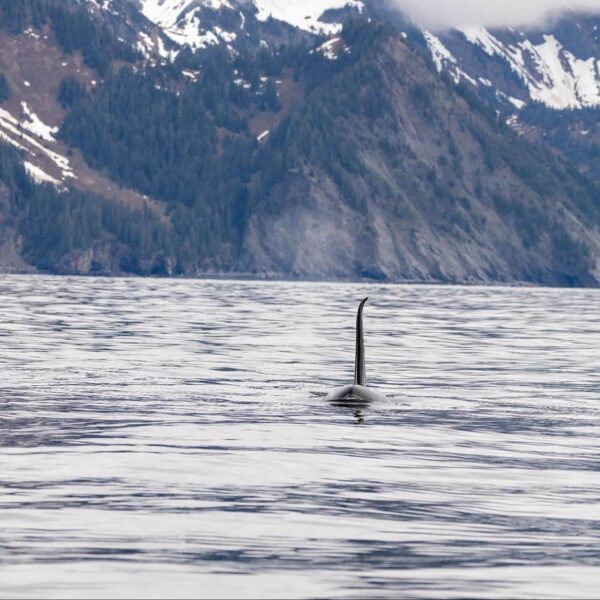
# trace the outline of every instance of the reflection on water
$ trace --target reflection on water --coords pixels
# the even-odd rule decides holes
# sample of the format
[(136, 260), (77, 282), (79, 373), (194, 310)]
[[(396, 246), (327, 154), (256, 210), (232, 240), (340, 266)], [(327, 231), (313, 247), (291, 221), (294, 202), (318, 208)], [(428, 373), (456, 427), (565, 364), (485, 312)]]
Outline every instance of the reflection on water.
[[(600, 581), (600, 316), (598, 291), (62, 278), (2, 276), (0, 283), (0, 597), (398, 597), (597, 597)], [(367, 406), (326, 403), (326, 392), (353, 379), (355, 304), (367, 294), (372, 300), (365, 313), (368, 381), (387, 395), (389, 402)]]

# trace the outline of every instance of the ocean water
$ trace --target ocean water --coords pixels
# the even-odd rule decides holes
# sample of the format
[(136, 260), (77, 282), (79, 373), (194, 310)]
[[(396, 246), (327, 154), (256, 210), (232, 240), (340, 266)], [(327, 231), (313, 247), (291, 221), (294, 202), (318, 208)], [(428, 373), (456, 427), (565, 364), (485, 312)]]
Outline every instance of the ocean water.
[[(0, 281), (0, 597), (351, 598), (395, 597), (414, 598), (598, 598), (600, 581), (600, 291), (339, 284), (71, 278), (1, 276)], [(364, 313), (369, 384), (386, 394), (388, 402), (362, 407), (332, 405), (325, 400), (328, 390), (352, 381), (355, 307), (366, 294), (371, 298)]]

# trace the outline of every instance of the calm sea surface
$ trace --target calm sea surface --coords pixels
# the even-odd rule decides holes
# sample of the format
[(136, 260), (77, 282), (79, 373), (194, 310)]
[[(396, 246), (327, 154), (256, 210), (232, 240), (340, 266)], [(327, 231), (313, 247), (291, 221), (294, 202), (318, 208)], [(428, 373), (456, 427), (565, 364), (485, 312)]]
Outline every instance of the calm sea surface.
[[(600, 291), (323, 284), (60, 278), (1, 276), (0, 281), (0, 597), (109, 597), (371, 598), (375, 597), (496, 598), (598, 598), (600, 587)], [(365, 313), (368, 381), (387, 395), (388, 402), (359, 409), (328, 404), (326, 392), (352, 380), (355, 308), (364, 294), (371, 297)]]

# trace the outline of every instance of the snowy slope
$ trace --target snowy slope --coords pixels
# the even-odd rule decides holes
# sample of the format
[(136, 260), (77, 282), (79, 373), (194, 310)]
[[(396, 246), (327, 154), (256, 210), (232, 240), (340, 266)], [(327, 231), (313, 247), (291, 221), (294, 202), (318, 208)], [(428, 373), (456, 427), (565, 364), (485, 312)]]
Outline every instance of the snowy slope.
[(235, 40), (236, 33), (224, 31), (218, 27), (207, 29), (203, 28), (202, 17), (202, 11), (206, 9), (217, 11), (224, 9), (233, 10), (234, 6), (227, 0), (142, 0), (141, 11), (147, 18), (161, 28), (164, 33), (175, 43), (182, 46), (187, 45), (195, 50), (219, 43), (221, 41), (229, 42)]
[(483, 28), (461, 30), (465, 37), (471, 43), (478, 46), (491, 57), (496, 56), (504, 60), (523, 82), (528, 89), (531, 99), (556, 109), (563, 109), (589, 107), (600, 105), (600, 61), (594, 57), (578, 58), (558, 41), (554, 35), (543, 35), (543, 43), (535, 43), (527, 39), (518, 42), (514, 45), (505, 45), (487, 30)]
[(59, 185), (59, 179), (49, 174), (46, 165), (48, 165), (52, 171), (60, 176), (60, 183), (76, 177), (72, 169), (69, 158), (57, 151), (56, 146), (56, 140), (54, 136), (57, 132), (57, 128), (48, 126), (34, 112), (30, 110), (26, 102), (22, 102), (22, 119), (15, 118), (7, 109), (0, 108), (0, 141), (14, 147), (21, 152), (26, 159), (25, 166), (32, 177), (42, 183), (50, 182)]
[[(551, 24), (544, 30), (516, 31), (512, 29), (490, 30), (483, 28), (467, 28), (444, 32), (420, 31), (438, 72), (447, 71), (455, 82), (466, 81), (518, 109), (533, 101), (558, 110), (583, 108), (600, 106), (600, 19), (588, 16), (568, 15), (560, 22)], [(306, 32), (327, 35), (333, 38), (339, 34), (342, 24), (325, 16), (326, 12), (349, 8), (358, 12), (368, 12), (370, 17), (376, 14), (375, 6), (379, 0), (134, 0), (148, 19), (160, 28), (167, 37), (178, 46), (188, 46), (196, 50), (220, 43), (233, 44), (248, 33), (250, 19), (263, 24), (271, 18)], [(152, 40), (142, 38), (141, 46), (152, 47)]]
[(181, 46), (187, 46), (198, 49), (222, 42), (229, 43), (234, 42), (239, 32), (214, 24), (214, 13), (226, 11), (239, 13), (238, 30), (244, 29), (246, 16), (239, 9), (254, 5), (256, 19), (263, 22), (271, 18), (288, 24), (299, 29), (317, 34), (336, 34), (341, 28), (341, 24), (325, 22), (320, 19), (326, 11), (350, 7), (362, 12), (363, 3), (358, 0), (305, 0), (301, 1), (279, 0), (139, 0), (140, 11), (151, 21), (160, 27), (172, 41)]
[(588, 108), (600, 106), (600, 52), (598, 19), (572, 16), (544, 31), (518, 31), (507, 29), (491, 31), (487, 29), (471, 27), (439, 34), (424, 31), (424, 38), (438, 71), (448, 71), (456, 81), (465, 78), (478, 87), (493, 88), (498, 98), (508, 99), (518, 108), (531, 101), (541, 103), (549, 108), (558, 110)]
[(340, 24), (334, 23), (325, 23), (320, 19), (326, 11), (351, 7), (361, 11), (364, 7), (363, 3), (357, 0), (304, 0), (300, 1), (280, 0), (253, 0), (258, 11), (257, 18), (262, 21), (270, 17), (287, 23), (300, 29), (317, 33), (336, 34), (340, 29)]

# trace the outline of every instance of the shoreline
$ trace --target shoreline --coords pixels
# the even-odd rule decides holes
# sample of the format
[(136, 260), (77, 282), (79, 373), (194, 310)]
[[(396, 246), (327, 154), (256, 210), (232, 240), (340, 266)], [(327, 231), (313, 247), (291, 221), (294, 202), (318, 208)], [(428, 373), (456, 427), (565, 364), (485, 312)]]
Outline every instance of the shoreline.
[(453, 281), (397, 280), (381, 281), (369, 279), (351, 278), (342, 278), (336, 279), (266, 275), (262, 276), (242, 273), (210, 273), (194, 275), (162, 276), (127, 274), (110, 275), (106, 274), (73, 274), (34, 272), (0, 271), (0, 279), (5, 278), (22, 277), (95, 279), (100, 280), (115, 280), (126, 279), (163, 281), (201, 281), (263, 283), (307, 283), (333, 285), (406, 286), (441, 287), (490, 288), (525, 289), (592, 290), (600, 289), (600, 282), (590, 285), (565, 285), (519, 281), (508, 282), (490, 281)]

